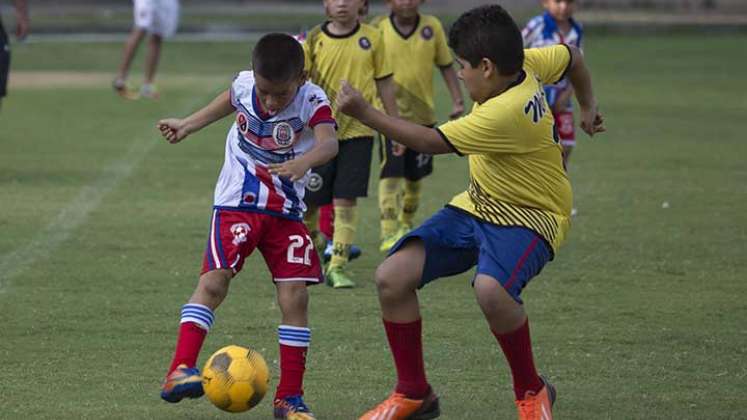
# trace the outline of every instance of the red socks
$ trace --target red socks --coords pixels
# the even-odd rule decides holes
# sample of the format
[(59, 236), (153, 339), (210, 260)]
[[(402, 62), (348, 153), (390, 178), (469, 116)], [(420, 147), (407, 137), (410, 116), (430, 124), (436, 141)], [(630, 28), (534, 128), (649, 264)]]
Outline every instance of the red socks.
[(290, 396), (303, 395), (303, 378), (305, 370), (306, 358), (308, 347), (298, 347), (280, 344), (280, 380), (276, 391), (275, 398), (280, 399)]
[(397, 323), (383, 320), (389, 344), (394, 360), (398, 378), (395, 391), (403, 394), (412, 399), (422, 399), (428, 395), (430, 387), (426, 379), (424, 366), (422, 346), (422, 323), (420, 319), (409, 323)]
[(535, 369), (532, 352), (529, 328), (527, 319), (520, 327), (513, 331), (505, 334), (498, 334), (493, 332), (501, 347), (507, 360), (511, 370), (515, 395), (517, 400), (524, 399), (527, 391), (539, 392), (543, 386), (543, 384)]
[(334, 218), (334, 208), (332, 204), (328, 204), (320, 207), (319, 210), (319, 230), (325, 235), (327, 239), (333, 239), (334, 226), (333, 222)]
[(195, 367), (196, 362), (207, 332), (205, 329), (192, 322), (185, 322), (180, 324), (179, 333), (175, 353), (170, 367), (167, 374), (170, 374), (179, 364), (185, 364), (189, 367)]

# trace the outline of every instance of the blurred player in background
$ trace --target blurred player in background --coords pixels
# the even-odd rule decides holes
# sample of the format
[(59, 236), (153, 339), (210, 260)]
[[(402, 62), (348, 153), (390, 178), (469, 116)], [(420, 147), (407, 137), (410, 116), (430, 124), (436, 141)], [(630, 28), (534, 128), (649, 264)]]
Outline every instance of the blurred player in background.
[[(0, 107), (2, 104), (2, 98), (6, 96), (11, 54), (9, 40), (2, 23), (2, 18), (0, 15)], [(14, 0), (15, 10), (15, 19), (16, 25), (15, 36), (20, 41), (24, 40), (28, 34), (29, 28), (29, 20), (26, 0)]]
[[(451, 56), (441, 23), (435, 16), (420, 14), (418, 9), (423, 0), (387, 0), (391, 15), (374, 17), (371, 24), (381, 29), (388, 57), (393, 69), (399, 115), (411, 122), (432, 127), (436, 122), (433, 95), (433, 65), (438, 67), (449, 91), (452, 102), (450, 118), (456, 118), (464, 112), (464, 103)], [(380, 154), (381, 168), (378, 194), (381, 224), (380, 228), (381, 242), (380, 251), (385, 252), (400, 238), (412, 228), (414, 216), (420, 203), (421, 180), (433, 172), (433, 156), (409, 149), (395, 153), (393, 141), (380, 136)]]
[[(332, 100), (336, 95), (342, 80), (346, 80), (363, 92), (366, 98), (373, 102), (377, 95), (381, 98), (383, 105), (389, 115), (398, 115), (391, 67), (386, 56), (380, 30), (359, 21), (361, 10), (365, 6), (363, 0), (324, 0), (324, 6), (329, 20), (311, 29), (302, 40), (306, 58), (306, 65), (312, 81), (322, 87)], [(313, 169), (313, 174), (308, 186), (307, 202), (309, 206), (306, 221), (320, 249), (327, 245), (318, 230), (318, 207), (333, 202), (334, 208), (333, 253), (325, 272), (328, 285), (337, 288), (355, 287), (355, 283), (345, 269), (357, 228), (358, 219), (357, 198), (367, 196), (374, 132), (353, 118), (343, 115), (335, 115), (338, 124), (339, 154), (333, 161)]]
[[(122, 60), (112, 85), (115, 91), (121, 96), (128, 99), (135, 99), (142, 97), (153, 99), (158, 99), (159, 93), (154, 83), (156, 72), (160, 57), (163, 40), (174, 35), (178, 26), (180, 9), (179, 0), (134, 0), (134, 25), (129, 37), (124, 46)], [(145, 59), (144, 82), (140, 89), (139, 94), (128, 87), (127, 80), (131, 64), (142, 40), (148, 33), (148, 51)]]
[[(555, 255), (569, 230), (572, 193), (562, 162), (562, 153), (543, 92), (543, 84), (553, 83), (568, 74), (581, 106), (581, 127), (590, 135), (605, 130), (592, 89), (590, 74), (578, 49), (567, 45), (524, 50), (520, 30), (509, 14), (497, 4), (472, 9), (460, 16), (449, 31), (449, 45), (454, 51), (460, 66), (459, 75), (475, 105), (469, 115), (432, 129), (380, 113), (349, 85), (344, 85), (335, 99), (338, 111), (353, 116), (367, 125), (415, 150), (432, 154), (453, 153), (469, 156), (469, 187), (419, 227), (407, 234), (391, 249), (388, 258), (376, 269), (376, 281), (385, 330), (397, 373), (396, 387), (391, 396), (361, 417), (365, 420), (382, 419), (396, 420), (437, 418), (440, 413), (438, 398), (426, 378), (423, 356), (422, 324), (417, 290), (437, 279), (465, 272), (476, 266), (472, 284), (477, 302), (510, 367), (519, 420), (551, 420), (556, 389), (535, 368), (527, 316), (520, 296), (523, 289)], [(485, 418), (507, 418), (486, 410)]]
[(182, 307), (180, 327), (175, 353), (160, 395), (168, 402), (177, 402), (186, 397), (194, 398), (203, 395), (200, 373), (195, 365), (205, 337), (214, 320), (214, 312), (227, 295), (231, 279), (241, 270), (246, 258), (256, 249), (262, 253), (276, 287), (282, 322), (278, 329), (280, 364), (280, 379), (274, 399), (274, 418), (304, 420), (315, 418), (304, 402), (302, 385), (311, 333), (308, 327), (308, 285), (323, 282), (321, 264), (308, 231), (303, 222), (305, 186), (310, 177), (310, 168), (325, 163), (334, 157), (338, 149), (331, 108), (323, 90), (308, 81), (304, 69), (304, 50), (292, 37), (282, 34), (268, 34), (259, 40), (252, 54), (253, 71), (240, 71), (230, 87), (205, 107), (184, 119), (169, 118), (159, 121), (158, 127), (169, 143), (176, 143), (213, 122), (235, 112), (235, 122), (228, 131), (225, 149), (225, 161), (215, 189), (213, 214), (209, 238), (199, 282), (189, 302)]
[[(531, 19), (522, 32), (525, 48), (532, 48), (560, 44), (572, 45), (580, 49), (582, 48), (583, 27), (572, 17), (576, 6), (575, 0), (541, 0), (546, 12)], [(573, 89), (566, 77), (557, 83), (545, 86), (546, 99), (552, 111), (563, 151), (563, 158), (564, 166), (568, 169), (570, 155), (576, 143), (575, 134), (575, 125), (572, 100), (573, 94)], [(577, 213), (575, 207), (572, 211), (572, 216)]]

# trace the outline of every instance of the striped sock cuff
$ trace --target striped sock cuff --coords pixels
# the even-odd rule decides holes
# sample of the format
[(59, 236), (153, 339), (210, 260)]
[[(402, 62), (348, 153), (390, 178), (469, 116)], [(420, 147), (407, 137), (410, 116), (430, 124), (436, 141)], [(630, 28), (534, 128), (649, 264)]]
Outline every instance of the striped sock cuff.
[(296, 347), (308, 347), (310, 343), (311, 332), (310, 328), (285, 325), (280, 325), (278, 328), (279, 343), (284, 345)]
[(181, 323), (191, 322), (196, 324), (208, 331), (214, 323), (214, 313), (209, 307), (199, 304), (188, 303), (183, 306), (181, 312)]

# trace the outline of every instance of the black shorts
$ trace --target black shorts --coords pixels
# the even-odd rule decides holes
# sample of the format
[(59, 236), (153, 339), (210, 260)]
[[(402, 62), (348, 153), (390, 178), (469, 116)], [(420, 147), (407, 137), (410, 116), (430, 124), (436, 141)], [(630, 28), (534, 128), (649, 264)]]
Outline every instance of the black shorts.
[(351, 199), (367, 196), (373, 145), (373, 137), (358, 137), (345, 140), (339, 142), (339, 148), (337, 156), (332, 160), (323, 165), (312, 169), (312, 173), (306, 188), (305, 200), (307, 204), (319, 206), (331, 203), (333, 198)]
[(6, 92), (7, 85), (10, 62), (10, 48), (7, 35), (0, 21), (0, 98), (6, 96), (7, 90)]
[(433, 170), (433, 156), (428, 154), (417, 152), (408, 147), (402, 156), (395, 156), (392, 152), (392, 141), (379, 135), (380, 178), (399, 178), (403, 177), (410, 181), (417, 181), (431, 174)]

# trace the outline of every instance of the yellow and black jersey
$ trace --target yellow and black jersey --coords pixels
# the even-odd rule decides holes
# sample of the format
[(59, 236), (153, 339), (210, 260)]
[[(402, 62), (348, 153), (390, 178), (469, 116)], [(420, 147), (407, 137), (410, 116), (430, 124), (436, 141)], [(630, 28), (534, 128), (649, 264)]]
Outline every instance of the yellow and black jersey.
[[(305, 55), (305, 68), (309, 73), (311, 81), (321, 87), (333, 105), (342, 80), (346, 80), (355, 88), (360, 91), (365, 99), (370, 103), (376, 103), (377, 92), (375, 80), (392, 76), (392, 69), (386, 55), (380, 30), (367, 24), (359, 24), (348, 34), (336, 35), (329, 32), (327, 28), (329, 21), (312, 29), (307, 33), (303, 44)], [(335, 111), (334, 116), (338, 125), (338, 139), (343, 140), (357, 137), (374, 136), (374, 131), (351, 117)]]
[(468, 190), (454, 197), (449, 205), (465, 210), (478, 218), (498, 225), (527, 227), (542, 235), (556, 252), (567, 233), (572, 202), (572, 191), (562, 163), (561, 149), (554, 131), (554, 120), (544, 96), (543, 85), (561, 80), (571, 63), (570, 50), (564, 44), (551, 47), (525, 50), (525, 62), (519, 78), (505, 91), (481, 104), (475, 104), (470, 114), (440, 126), (439, 131), (459, 154), (469, 155), (470, 183)]
[(433, 66), (448, 67), (454, 62), (448, 47), (445, 33), (440, 21), (436, 17), (428, 15), (419, 15), (413, 30), (409, 33), (401, 33), (393, 22), (394, 16), (377, 16), (370, 23), (381, 29), (387, 56), (394, 72), (394, 79), (397, 89), (397, 103), (400, 116), (412, 122), (424, 125), (430, 125), (435, 124), (434, 102), (433, 95)]

